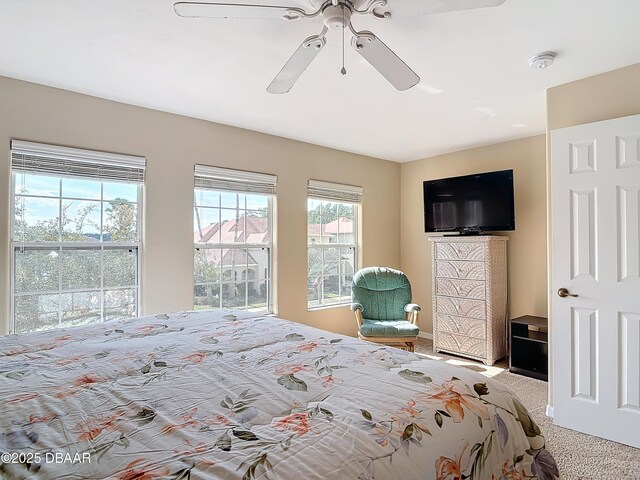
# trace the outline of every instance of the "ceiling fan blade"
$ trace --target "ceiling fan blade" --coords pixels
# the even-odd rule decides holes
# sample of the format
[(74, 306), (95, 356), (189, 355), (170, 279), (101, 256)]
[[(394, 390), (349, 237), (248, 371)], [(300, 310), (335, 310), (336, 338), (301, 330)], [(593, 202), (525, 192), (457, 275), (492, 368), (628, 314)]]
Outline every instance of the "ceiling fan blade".
[(420, 77), (409, 67), (388, 47), (376, 36), (372, 33), (367, 31), (356, 32), (358, 34), (352, 38), (352, 45), (359, 54), (377, 70), (397, 89), (401, 91), (407, 90), (420, 82)]
[(328, 29), (325, 26), (321, 34), (312, 36), (306, 39), (298, 48), (284, 66), (268, 87), (267, 92), (274, 94), (284, 94), (289, 92), (298, 79), (324, 47), (326, 43), (325, 35)]
[(285, 19), (292, 20), (306, 16), (307, 14), (303, 9), (296, 7), (291, 7), (251, 4), (243, 4), (225, 3), (179, 2), (174, 4), (174, 11), (178, 16), (192, 18), (235, 18), (258, 19)]
[(396, 18), (448, 12), (453, 11), (465, 10), (501, 6), (506, 0), (396, 0), (390, 3), (385, 7), (380, 10), (391, 12), (392, 18)]

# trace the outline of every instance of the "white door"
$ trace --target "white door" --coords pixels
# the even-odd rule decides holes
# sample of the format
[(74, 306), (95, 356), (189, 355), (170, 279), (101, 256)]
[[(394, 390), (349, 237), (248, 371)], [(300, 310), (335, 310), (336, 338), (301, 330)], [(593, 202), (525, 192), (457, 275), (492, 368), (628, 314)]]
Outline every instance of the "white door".
[[(551, 296), (552, 373), (554, 423), (558, 425), (640, 448), (640, 115), (551, 131)], [(566, 288), (571, 296), (561, 296), (560, 288)]]

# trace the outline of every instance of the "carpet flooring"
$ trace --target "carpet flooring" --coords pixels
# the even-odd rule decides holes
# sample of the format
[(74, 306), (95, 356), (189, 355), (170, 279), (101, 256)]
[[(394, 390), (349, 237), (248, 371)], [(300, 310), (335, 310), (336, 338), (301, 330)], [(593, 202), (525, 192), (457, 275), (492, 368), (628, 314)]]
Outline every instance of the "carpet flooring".
[(640, 450), (621, 444), (560, 427), (554, 425), (551, 419), (545, 415), (548, 396), (548, 383), (509, 372), (507, 363), (503, 360), (492, 366), (486, 366), (480, 362), (433, 352), (431, 340), (419, 338), (415, 346), (415, 353), (473, 370), (492, 378), (511, 389), (528, 409), (532, 417), (542, 430), (549, 451), (555, 458), (562, 476), (567, 480), (583, 479), (588, 480), (640, 480)]

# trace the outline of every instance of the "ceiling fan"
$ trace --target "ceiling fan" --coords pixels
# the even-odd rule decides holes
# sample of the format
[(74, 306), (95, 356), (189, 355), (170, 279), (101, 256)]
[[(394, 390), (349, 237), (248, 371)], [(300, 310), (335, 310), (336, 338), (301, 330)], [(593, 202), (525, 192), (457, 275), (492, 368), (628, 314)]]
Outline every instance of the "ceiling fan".
[[(174, 4), (175, 13), (181, 17), (270, 19), (292, 21), (310, 19), (321, 16), (324, 22), (323, 31), (304, 40), (268, 87), (267, 92), (275, 94), (283, 94), (289, 92), (298, 79), (326, 44), (326, 35), (329, 30), (342, 31), (344, 40), (344, 34), (348, 28), (352, 35), (351, 46), (398, 90), (403, 91), (415, 86), (421, 78), (372, 32), (356, 30), (351, 21), (353, 17), (369, 15), (381, 19), (386, 19), (496, 6), (503, 4), (506, 0), (305, 0), (313, 10), (308, 11), (298, 6), (279, 6), (267, 4), (247, 4), (220, 2), (178, 2)], [(343, 64), (342, 74), (347, 74)]]

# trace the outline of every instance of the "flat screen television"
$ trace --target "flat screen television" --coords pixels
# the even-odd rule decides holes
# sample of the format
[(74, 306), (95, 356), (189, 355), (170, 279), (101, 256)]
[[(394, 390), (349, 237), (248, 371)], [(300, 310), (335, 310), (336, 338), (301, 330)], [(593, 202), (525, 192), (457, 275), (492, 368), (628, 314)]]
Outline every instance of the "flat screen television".
[(426, 181), (423, 184), (425, 223), (425, 232), (458, 232), (462, 234), (478, 234), (488, 231), (498, 231), (515, 230), (515, 220), (513, 174), (513, 170), (500, 171)]

